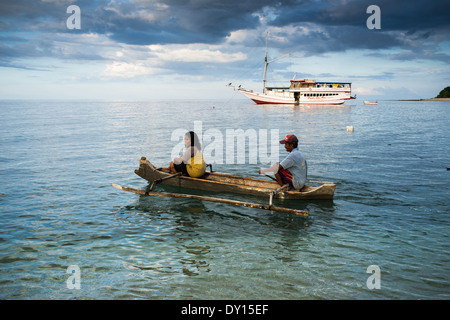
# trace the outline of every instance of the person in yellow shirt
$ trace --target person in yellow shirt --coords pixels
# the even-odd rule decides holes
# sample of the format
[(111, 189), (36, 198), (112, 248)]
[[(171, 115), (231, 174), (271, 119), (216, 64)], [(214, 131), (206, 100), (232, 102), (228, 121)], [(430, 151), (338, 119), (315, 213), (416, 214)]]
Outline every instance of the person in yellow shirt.
[(192, 131), (188, 131), (185, 135), (184, 139), (186, 150), (181, 157), (174, 158), (169, 167), (171, 172), (175, 174), (181, 172), (186, 175), (197, 178), (203, 176), (206, 170), (206, 164), (203, 158), (201, 151), (201, 144), (196, 133)]

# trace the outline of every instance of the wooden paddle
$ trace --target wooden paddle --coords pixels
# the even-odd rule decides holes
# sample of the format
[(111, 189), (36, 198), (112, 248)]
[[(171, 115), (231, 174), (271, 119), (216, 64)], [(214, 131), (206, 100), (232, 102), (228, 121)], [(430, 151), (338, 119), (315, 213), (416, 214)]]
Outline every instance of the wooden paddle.
[(265, 174), (264, 173), (265, 176), (270, 178), (271, 179), (275, 181), (277, 181), (276, 178), (273, 177), (269, 175)]
[[(321, 181), (313, 180), (307, 180), (307, 182), (313, 183), (328, 184), (335, 184), (332, 182)], [(267, 177), (275, 181), (277, 181), (276, 178), (273, 177), (269, 175), (265, 174), (263, 174)], [(448, 169), (450, 169), (449, 167)]]
[(152, 191), (155, 185), (161, 182), (175, 177), (183, 175), (182, 174), (182, 172), (178, 172), (178, 173), (165, 177), (158, 179), (154, 180), (148, 191), (148, 192)]
[(112, 186), (118, 189), (125, 191), (147, 196), (163, 197), (186, 198), (194, 199), (198, 200), (216, 202), (235, 205), (260, 209), (277, 211), (280, 212), (293, 214), (306, 217), (309, 215), (308, 211), (279, 207), (268, 205), (258, 204), (232, 200), (219, 198), (207, 197), (195, 195), (172, 193), (146, 192), (146, 191), (118, 185), (113, 183)]

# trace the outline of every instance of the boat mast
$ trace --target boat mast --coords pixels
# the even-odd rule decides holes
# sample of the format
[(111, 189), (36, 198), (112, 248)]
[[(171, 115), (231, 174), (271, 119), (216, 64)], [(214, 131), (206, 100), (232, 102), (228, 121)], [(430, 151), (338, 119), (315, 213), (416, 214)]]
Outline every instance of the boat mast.
[(267, 92), (266, 91), (266, 75), (268, 64), (267, 56), (268, 54), (268, 33), (267, 31), (266, 38), (266, 44), (265, 61), (264, 75), (263, 82), (263, 93)]
[(267, 93), (266, 92), (266, 75), (269, 62), (270, 63), (285, 57), (291, 55), (290, 53), (283, 55), (277, 58), (270, 61), (268, 61), (268, 33), (267, 31), (266, 38), (266, 43), (265, 62), (264, 72), (263, 85), (263, 94)]

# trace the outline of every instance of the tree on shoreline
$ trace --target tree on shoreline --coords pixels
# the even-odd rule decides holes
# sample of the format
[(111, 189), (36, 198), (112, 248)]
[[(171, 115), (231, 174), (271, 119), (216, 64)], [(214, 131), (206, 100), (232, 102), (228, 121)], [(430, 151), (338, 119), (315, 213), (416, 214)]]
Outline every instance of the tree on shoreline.
[(450, 86), (449, 86), (445, 88), (439, 93), (439, 95), (435, 98), (450, 98)]

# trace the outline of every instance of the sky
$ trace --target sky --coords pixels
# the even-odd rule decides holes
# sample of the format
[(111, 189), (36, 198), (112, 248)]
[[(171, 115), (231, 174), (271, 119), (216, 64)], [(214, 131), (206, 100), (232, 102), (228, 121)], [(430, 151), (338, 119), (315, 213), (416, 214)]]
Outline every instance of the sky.
[[(444, 88), (450, 85), (450, 1), (434, 0), (285, 0), (221, 0), (1, 0), (0, 5), (0, 99), (88, 99), (111, 100), (194, 99), (227, 99), (236, 93), (225, 85), (229, 83), (259, 92), (262, 88), (264, 61), (267, 39), (269, 66), (266, 84), (273, 86), (287, 86), (292, 78), (336, 82), (352, 82), (352, 94), (364, 98), (379, 99), (415, 99), (435, 97)], [(379, 6), (379, 16), (368, 8), (372, 5)], [(81, 12), (68, 10), (70, 5), (76, 5)], [(368, 19), (371, 24), (378, 23), (379, 28), (368, 28)]]

